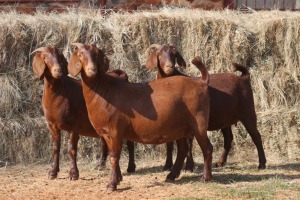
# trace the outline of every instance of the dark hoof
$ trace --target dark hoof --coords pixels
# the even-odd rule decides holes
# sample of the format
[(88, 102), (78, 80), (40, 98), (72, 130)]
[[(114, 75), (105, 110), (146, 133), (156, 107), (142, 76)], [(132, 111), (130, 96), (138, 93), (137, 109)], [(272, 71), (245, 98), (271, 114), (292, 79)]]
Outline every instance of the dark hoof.
[(172, 179), (166, 178), (165, 182), (168, 183), (175, 183), (175, 179)]
[(112, 192), (117, 190), (117, 186), (110, 183), (107, 185), (107, 192)]
[(58, 174), (59, 171), (49, 170), (48, 174), (48, 178), (49, 180), (53, 180), (57, 178)]
[(223, 167), (225, 164), (225, 162), (217, 162), (215, 165), (215, 167), (220, 168), (218, 167)]
[(206, 178), (203, 176), (200, 180), (200, 182), (205, 183), (212, 181), (211, 180), (211, 176), (210, 178)]
[(192, 166), (186, 166), (184, 170), (185, 172), (192, 173), (194, 170), (194, 165)]
[(136, 166), (134, 163), (133, 165), (129, 165), (127, 169), (127, 171), (128, 173), (132, 173), (136, 171)]
[(172, 165), (166, 165), (163, 167), (163, 171), (171, 171), (172, 167)]
[(48, 178), (49, 180), (53, 180), (57, 178), (57, 175), (49, 175)]
[(93, 168), (96, 170), (98, 170), (106, 168), (106, 162), (103, 162), (103, 161), (99, 163)]
[(79, 176), (71, 176), (69, 177), (70, 181), (75, 181), (79, 179)]
[(266, 169), (266, 165), (264, 164), (259, 164), (258, 169), (261, 170)]
[(188, 173), (193, 173), (194, 170), (189, 169), (185, 169), (185, 172)]

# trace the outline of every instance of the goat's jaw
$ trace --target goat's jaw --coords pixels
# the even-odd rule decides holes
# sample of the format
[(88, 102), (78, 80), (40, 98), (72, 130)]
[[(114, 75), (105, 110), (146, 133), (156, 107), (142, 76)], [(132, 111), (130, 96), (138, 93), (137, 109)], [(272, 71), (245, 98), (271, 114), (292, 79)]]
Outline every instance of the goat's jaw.
[(172, 75), (174, 72), (174, 67), (172, 66), (170, 67), (164, 67), (163, 70), (166, 75)]
[(85, 71), (86, 75), (91, 78), (95, 77), (97, 73), (97, 70), (91, 70), (89, 69)]
[(63, 75), (62, 70), (60, 68), (56, 68), (51, 70), (52, 77), (56, 79), (60, 79)]
[(61, 73), (52, 73), (53, 78), (58, 79), (62, 78), (63, 74)]

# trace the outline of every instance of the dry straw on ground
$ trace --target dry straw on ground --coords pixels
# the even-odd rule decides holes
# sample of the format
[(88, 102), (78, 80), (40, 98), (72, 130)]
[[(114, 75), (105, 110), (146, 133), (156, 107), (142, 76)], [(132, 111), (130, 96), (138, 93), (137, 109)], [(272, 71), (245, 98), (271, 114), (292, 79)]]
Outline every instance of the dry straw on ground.
[[(41, 110), (42, 82), (34, 79), (31, 68), (31, 52), (38, 47), (49, 45), (58, 46), (68, 58), (72, 50), (69, 43), (76, 42), (88, 43), (95, 42), (104, 50), (111, 60), (111, 69), (120, 68), (127, 71), (132, 82), (143, 82), (153, 80), (156, 72), (145, 69), (146, 50), (152, 43), (173, 43), (188, 62), (196, 55), (202, 56), (211, 73), (230, 71), (232, 62), (237, 62), (245, 65), (250, 69), (258, 119), (258, 128), (261, 132), (268, 160), (277, 159), (299, 160), (300, 156), (300, 47), (300, 12), (282, 12), (278, 11), (256, 12), (245, 14), (233, 11), (208, 11), (184, 9), (170, 9), (166, 8), (156, 12), (114, 13), (102, 18), (100, 14), (94, 11), (86, 12), (71, 11), (67, 13), (59, 14), (51, 13), (46, 14), (41, 12), (34, 15), (24, 15), (13, 13), (0, 13), (0, 47), (1, 51), (0, 58), (0, 161), (17, 162), (25, 162), (50, 161), (50, 137)], [(256, 151), (251, 139), (243, 127), (239, 124), (234, 130), (235, 140), (235, 152), (241, 151), (256, 155)], [(80, 156), (93, 160), (97, 157), (99, 144), (97, 140), (83, 138), (80, 144)], [(222, 147), (222, 138), (220, 133), (212, 132), (210, 136), (216, 151)], [(200, 73), (190, 63), (185, 72), (190, 75), (196, 76)], [(139, 145), (138, 153), (146, 151), (151, 153), (148, 147)], [(67, 135), (63, 142), (67, 143)]]

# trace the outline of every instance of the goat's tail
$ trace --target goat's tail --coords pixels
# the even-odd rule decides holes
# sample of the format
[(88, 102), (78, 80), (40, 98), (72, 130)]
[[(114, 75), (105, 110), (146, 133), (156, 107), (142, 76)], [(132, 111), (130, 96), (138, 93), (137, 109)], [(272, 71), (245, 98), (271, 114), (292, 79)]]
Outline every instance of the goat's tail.
[(233, 65), (232, 70), (234, 72), (239, 71), (243, 74), (240, 76), (246, 76), (250, 75), (249, 71), (248, 70), (245, 66), (235, 63), (232, 63), (232, 67)]
[(209, 74), (205, 65), (204, 65), (200, 56), (196, 56), (192, 61), (193, 64), (201, 71), (202, 77), (200, 80), (201, 80), (207, 84), (208, 84), (209, 80)]

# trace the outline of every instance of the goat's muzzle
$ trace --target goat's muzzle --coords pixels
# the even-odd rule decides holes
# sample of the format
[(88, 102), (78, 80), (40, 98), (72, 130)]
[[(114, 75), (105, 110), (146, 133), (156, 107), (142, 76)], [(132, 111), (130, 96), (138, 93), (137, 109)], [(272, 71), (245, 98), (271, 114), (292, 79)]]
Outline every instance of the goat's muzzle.
[(89, 66), (85, 69), (87, 70), (85, 71), (87, 76), (90, 77), (95, 77), (97, 73), (97, 68), (94, 66)]
[(54, 67), (51, 71), (51, 73), (53, 77), (53, 78), (58, 79), (62, 77), (63, 75), (63, 69), (62, 71), (61, 67)]
[(169, 66), (165, 66), (164, 65), (163, 70), (166, 75), (172, 75), (174, 72), (175, 67), (172, 65), (167, 65)]

